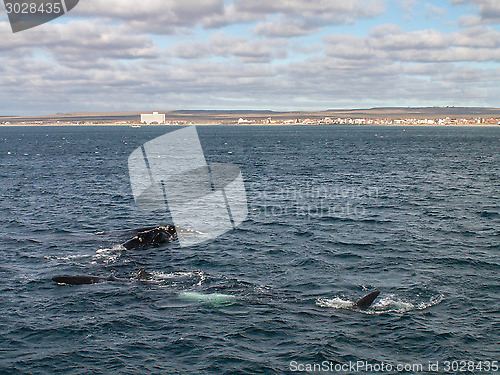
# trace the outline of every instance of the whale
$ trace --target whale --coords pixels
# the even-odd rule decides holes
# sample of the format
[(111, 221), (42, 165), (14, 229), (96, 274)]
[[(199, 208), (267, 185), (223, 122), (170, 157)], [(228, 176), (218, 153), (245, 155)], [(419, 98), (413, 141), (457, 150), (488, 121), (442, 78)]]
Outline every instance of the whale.
[(137, 230), (137, 234), (133, 237), (123, 243), (122, 245), (125, 249), (130, 250), (140, 248), (144, 248), (149, 246), (156, 247), (160, 246), (162, 244), (169, 243), (177, 239), (177, 234), (175, 226), (171, 225), (167, 225), (165, 226), (161, 226), (149, 228), (141, 228)]
[(206, 294), (198, 292), (190, 291), (178, 293), (179, 298), (185, 301), (192, 302), (214, 306), (228, 306), (234, 304), (236, 301), (236, 297), (232, 295), (220, 293), (212, 293)]
[(130, 279), (118, 278), (113, 275), (106, 277), (95, 276), (85, 275), (63, 276), (56, 276), (51, 279), (56, 283), (62, 285), (85, 285), (101, 283), (109, 282), (128, 283), (134, 281), (145, 281), (149, 280), (153, 276), (143, 268), (141, 268), (134, 277), (135, 278)]
[(94, 284), (106, 282), (111, 281), (121, 282), (125, 282), (125, 280), (116, 278), (112, 275), (108, 277), (104, 277), (84, 275), (78, 275), (74, 276), (56, 276), (51, 279), (58, 284), (75, 285), (81, 285)]
[(378, 291), (374, 291), (367, 295), (362, 298), (355, 303), (354, 302), (354, 307), (360, 308), (361, 309), (365, 309), (371, 306), (374, 301), (378, 296), (381, 293)]
[(173, 225), (163, 225), (165, 226), (148, 227), (140, 228), (133, 231), (137, 234), (128, 240), (121, 244), (121, 246), (128, 250), (140, 248), (153, 247), (158, 247), (163, 244), (167, 244), (179, 239), (178, 238), (178, 234), (185, 236), (191, 235), (196, 236), (205, 235), (206, 233), (191, 229), (180, 228)]

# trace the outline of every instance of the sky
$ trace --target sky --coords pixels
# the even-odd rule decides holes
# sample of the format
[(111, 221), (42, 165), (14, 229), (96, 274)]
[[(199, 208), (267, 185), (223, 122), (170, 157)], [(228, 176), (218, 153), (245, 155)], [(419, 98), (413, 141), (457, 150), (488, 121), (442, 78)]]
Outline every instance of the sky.
[(49, 23), (13, 34), (4, 7), (0, 4), (0, 115), (30, 115), (66, 112), (175, 110), (179, 109), (260, 110), (278, 111), (386, 107), (463, 106), (500, 107), (500, 0), (316, 0), (80, 0), (79, 4), (69, 13)]

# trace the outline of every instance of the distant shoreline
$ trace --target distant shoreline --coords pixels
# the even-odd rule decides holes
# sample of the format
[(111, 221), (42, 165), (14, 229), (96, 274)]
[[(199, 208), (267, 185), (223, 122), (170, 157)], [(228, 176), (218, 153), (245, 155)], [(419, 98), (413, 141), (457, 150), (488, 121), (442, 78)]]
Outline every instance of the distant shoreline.
[(311, 127), (316, 127), (320, 126), (325, 127), (397, 127), (401, 128), (414, 127), (425, 127), (429, 128), (446, 127), (468, 127), (472, 128), (477, 127), (500, 127), (500, 124), (479, 123), (477, 124), (303, 124), (299, 123), (295, 124), (260, 124), (256, 123), (252, 124), (208, 124), (204, 123), (190, 124), (152, 124), (148, 125), (144, 124), (140, 124), (140, 126), (132, 126), (137, 124), (90, 123), (84, 124), (54, 123), (34, 124), (24, 123), (26, 124), (0, 124), (1, 128), (28, 127), (84, 127), (123, 127), (136, 128), (161, 127), (196, 126), (212, 126), (235, 127), (294, 127), (298, 126)]
[[(230, 125), (245, 126), (291, 126), (300, 125), (313, 126), (317, 125), (404, 126), (500, 126), (500, 108), (472, 107), (425, 107), (403, 108), (395, 107), (393, 108), (347, 109), (334, 109), (322, 111), (301, 111), (279, 112), (264, 110), (191, 110), (157, 111), (161, 116), (161, 121), (165, 121), (166, 125), (209, 125), (226, 126)], [(0, 116), (0, 126), (140, 126), (156, 126), (152, 125), (141, 124), (141, 115), (153, 113), (149, 111), (128, 111), (124, 112), (79, 112), (32, 116)]]

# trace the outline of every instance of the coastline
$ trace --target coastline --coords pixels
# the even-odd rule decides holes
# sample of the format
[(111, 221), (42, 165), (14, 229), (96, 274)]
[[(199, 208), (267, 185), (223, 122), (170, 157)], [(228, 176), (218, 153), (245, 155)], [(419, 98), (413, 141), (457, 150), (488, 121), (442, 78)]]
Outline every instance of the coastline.
[(500, 127), (500, 124), (437, 124), (432, 125), (428, 124), (303, 124), (299, 123), (295, 124), (213, 124), (202, 123), (180, 124), (152, 124), (148, 125), (144, 124), (122, 124), (108, 123), (70, 124), (50, 123), (36, 124), (38, 123), (28, 124), (0, 124), (0, 128), (35, 127), (69, 127), (73, 128), (78, 127), (120, 127), (135, 128), (139, 129), (143, 128), (156, 127), (193, 126), (223, 126), (246, 127), (261, 127), (265, 126), (274, 127), (304, 126), (311, 127), (371, 127), (404, 128), (420, 127), (423, 128), (448, 128), (453, 127), (464, 128), (493, 128)]
[[(500, 108), (473, 107), (383, 107), (366, 109), (332, 109), (312, 111), (287, 111), (281, 112), (269, 110), (170, 110), (154, 112), (148, 120), (161, 122), (160, 124), (152, 123), (148, 125), (142, 120), (152, 113), (145, 111), (83, 112), (70, 112), (40, 115), (8, 115), (0, 116), (0, 126), (129, 126), (134, 127), (174, 125), (183, 126), (188, 125), (207, 126), (294, 126), (298, 125), (309, 126), (321, 125), (398, 126), (408, 127), (413, 126), (496, 126), (500, 125)], [(154, 117), (155, 112), (159, 117)]]

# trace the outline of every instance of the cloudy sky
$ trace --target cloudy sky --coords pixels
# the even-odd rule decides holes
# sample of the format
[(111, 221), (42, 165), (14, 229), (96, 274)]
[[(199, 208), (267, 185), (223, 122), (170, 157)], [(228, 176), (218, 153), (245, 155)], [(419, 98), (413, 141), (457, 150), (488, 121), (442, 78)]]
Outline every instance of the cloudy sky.
[(88, 111), (195, 109), (248, 109), (303, 110), (405, 106), (500, 106), (500, 0), (256, 0), (81, 0), (75, 9), (57, 20), (13, 35), (4, 6), (0, 5), (0, 115)]

